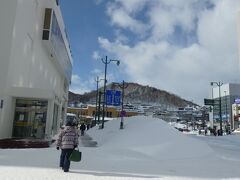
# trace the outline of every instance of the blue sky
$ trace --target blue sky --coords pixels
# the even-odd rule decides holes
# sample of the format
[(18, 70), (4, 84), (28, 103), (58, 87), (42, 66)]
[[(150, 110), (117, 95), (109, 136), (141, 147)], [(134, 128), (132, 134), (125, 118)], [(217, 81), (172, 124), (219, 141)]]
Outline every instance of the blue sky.
[[(97, 1), (87, 0), (80, 1), (74, 0), (61, 0), (60, 5), (65, 24), (69, 39), (74, 62), (73, 67), (73, 74), (75, 77), (72, 84), (71, 89), (76, 92), (81, 93), (94, 89), (96, 85), (93, 83), (95, 78), (94, 75), (97, 76), (102, 74), (103, 64), (101, 64), (101, 58), (97, 60), (93, 58), (93, 53), (99, 49), (98, 38), (100, 36), (104, 36), (111, 37), (112, 31), (107, 29), (108, 22), (107, 17), (104, 12), (105, 12), (105, 3), (97, 4)], [(95, 69), (96, 73), (93, 73)]]
[(128, 82), (134, 82), (168, 91), (188, 100), (192, 100), (197, 103), (202, 104), (204, 98), (209, 96), (210, 87), (209, 82), (214, 81), (231, 82), (238, 83), (239, 81), (236, 75), (239, 75), (238, 44), (237, 37), (238, 13), (240, 10), (240, 1), (236, 0), (127, 0), (60, 0), (60, 5), (68, 35), (74, 60), (72, 82), (70, 90), (79, 93), (83, 93), (96, 89), (96, 84), (95, 80), (98, 75), (103, 79), (104, 65), (101, 61), (106, 55), (111, 59), (120, 59), (121, 63), (119, 67), (112, 63), (108, 65), (108, 71), (107, 76), (108, 82), (120, 82), (124, 80)]

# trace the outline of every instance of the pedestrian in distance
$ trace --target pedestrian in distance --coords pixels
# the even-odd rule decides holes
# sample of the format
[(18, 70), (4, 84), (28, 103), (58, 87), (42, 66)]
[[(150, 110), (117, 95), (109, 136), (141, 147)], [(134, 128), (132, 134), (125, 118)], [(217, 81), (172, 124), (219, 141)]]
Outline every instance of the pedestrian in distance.
[(81, 132), (81, 136), (84, 136), (84, 131), (86, 130), (86, 126), (83, 122), (80, 127)]
[(78, 145), (79, 141), (78, 140), (78, 136), (79, 138), (77, 131), (74, 126), (75, 125), (72, 121), (68, 121), (65, 126), (64, 129), (62, 129), (58, 136), (57, 141), (56, 148), (57, 150), (61, 149), (60, 162), (60, 167), (65, 171), (63, 172), (68, 172), (70, 167), (70, 162), (69, 158), (72, 152)]
[(90, 124), (87, 124), (87, 130), (91, 129), (90, 128)]
[(204, 131), (206, 137), (208, 130), (206, 127)]

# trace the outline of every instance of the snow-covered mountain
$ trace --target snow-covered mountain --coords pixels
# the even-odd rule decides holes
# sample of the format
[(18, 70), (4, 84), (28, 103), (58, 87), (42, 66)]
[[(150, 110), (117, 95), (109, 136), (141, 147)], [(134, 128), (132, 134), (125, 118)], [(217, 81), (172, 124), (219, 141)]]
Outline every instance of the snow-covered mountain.
[[(150, 104), (161, 105), (165, 107), (184, 107), (188, 105), (194, 105), (193, 103), (182, 98), (176, 95), (169, 92), (152, 87), (148, 86), (144, 86), (136, 83), (125, 83), (125, 86), (127, 86), (124, 90), (125, 94), (124, 99), (124, 103), (141, 104)], [(69, 91), (69, 102), (81, 102), (86, 103), (95, 102), (96, 96), (96, 91), (92, 91), (88, 93), (86, 93), (82, 95), (73, 93), (74, 92)], [(120, 90), (122, 89), (117, 85), (113, 83), (112, 83), (107, 86), (107, 89), (111, 89)], [(103, 91), (103, 87), (98, 90)]]

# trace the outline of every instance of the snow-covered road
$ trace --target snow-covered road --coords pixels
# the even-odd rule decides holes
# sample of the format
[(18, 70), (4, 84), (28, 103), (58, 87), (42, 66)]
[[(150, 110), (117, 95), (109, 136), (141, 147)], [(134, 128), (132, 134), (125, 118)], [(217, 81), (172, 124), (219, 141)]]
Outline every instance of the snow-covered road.
[(55, 179), (59, 180), (78, 179), (90, 180), (99, 179), (109, 180), (118, 179), (188, 179), (240, 179), (240, 136), (236, 135), (232, 135), (220, 137), (202, 136), (196, 136), (183, 134), (170, 126), (162, 120), (156, 119), (149, 117), (133, 117), (124, 119), (125, 129), (119, 130), (120, 119), (106, 123), (105, 129), (101, 130), (94, 128), (86, 132), (99, 144), (95, 147), (79, 147), (83, 153), (83, 157), (81, 163), (71, 163), (70, 173), (64, 173), (58, 166), (60, 152), (53, 147), (44, 149), (0, 149), (0, 180), (36, 180)]

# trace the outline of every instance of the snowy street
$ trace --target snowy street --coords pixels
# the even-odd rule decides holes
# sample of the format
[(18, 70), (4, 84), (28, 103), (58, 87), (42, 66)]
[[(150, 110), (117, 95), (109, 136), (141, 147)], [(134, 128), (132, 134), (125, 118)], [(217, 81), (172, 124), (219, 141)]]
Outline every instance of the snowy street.
[[(125, 129), (119, 130), (119, 119), (105, 123), (105, 129), (101, 130), (93, 128), (86, 132), (90, 137), (86, 136), (81, 139), (79, 148), (83, 154), (82, 161), (78, 163), (71, 162), (70, 172), (65, 173), (58, 167), (60, 151), (56, 150), (54, 144), (51, 148), (39, 149), (0, 149), (0, 179), (7, 180), (32, 180), (55, 179), (62, 180), (83, 179), (87, 180), (98, 179), (112, 180), (125, 179), (204, 179), (240, 179), (240, 135), (232, 135), (215, 137), (211, 136), (199, 136), (183, 134), (161, 120), (149, 117), (131, 117), (124, 120)], [(88, 147), (88, 142), (94, 145), (94, 141), (97, 141), (97, 147)]]

